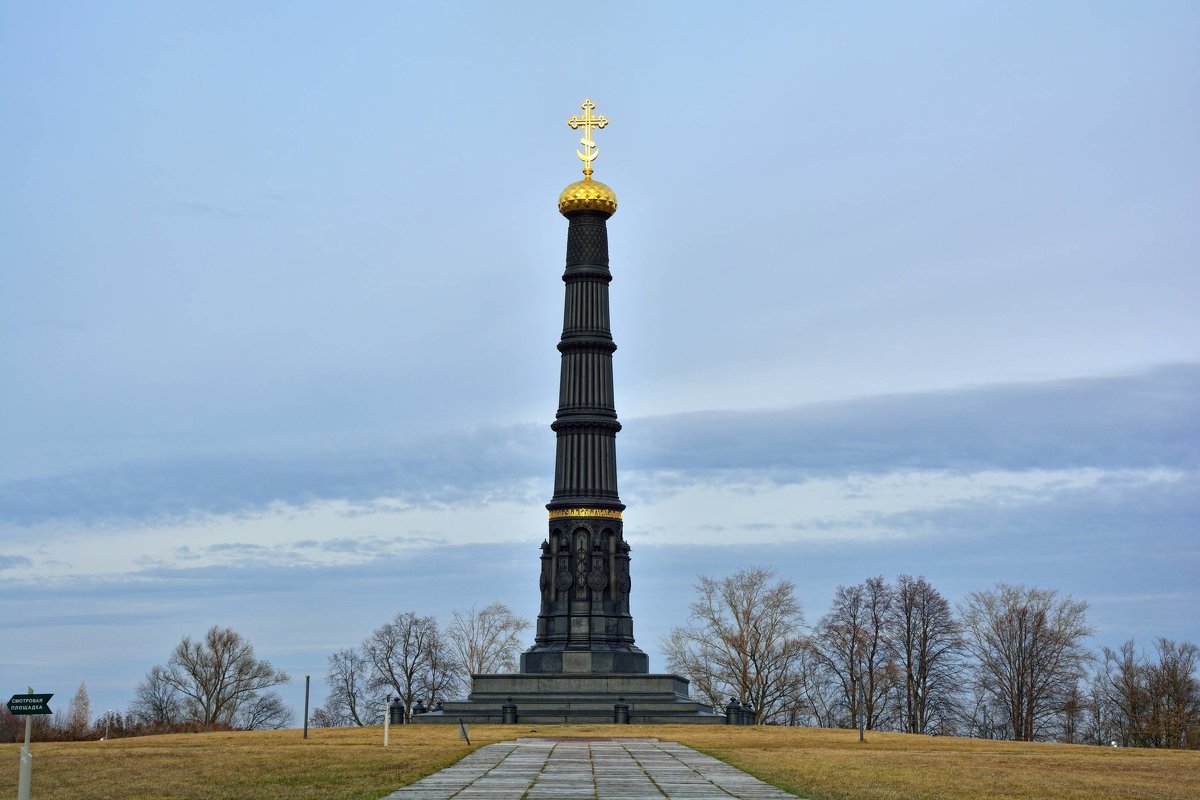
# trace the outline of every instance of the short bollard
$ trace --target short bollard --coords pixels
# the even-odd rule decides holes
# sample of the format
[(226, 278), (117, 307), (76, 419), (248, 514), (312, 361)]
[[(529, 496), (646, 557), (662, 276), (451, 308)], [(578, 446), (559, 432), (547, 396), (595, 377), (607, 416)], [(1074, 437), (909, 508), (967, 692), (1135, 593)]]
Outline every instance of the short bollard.
[(501, 709), (502, 713), (502, 724), (511, 724), (515, 725), (517, 722), (517, 706), (509, 696), (506, 703), (502, 705)]
[(625, 703), (623, 697), (619, 697), (617, 702), (614, 706), (614, 724), (629, 724), (630, 720), (629, 705)]
[(405, 713), (404, 706), (399, 697), (395, 697), (388, 707), (389, 721), (391, 725), (401, 725), (405, 723)]

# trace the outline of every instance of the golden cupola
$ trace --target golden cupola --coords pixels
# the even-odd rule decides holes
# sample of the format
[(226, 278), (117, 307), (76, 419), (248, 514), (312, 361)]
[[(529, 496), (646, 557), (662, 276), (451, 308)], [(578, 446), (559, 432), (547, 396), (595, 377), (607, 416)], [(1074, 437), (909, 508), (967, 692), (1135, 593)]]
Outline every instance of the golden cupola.
[(568, 185), (561, 193), (558, 200), (558, 211), (564, 215), (577, 211), (587, 210), (604, 212), (610, 216), (615, 213), (617, 206), (617, 199), (613, 190), (604, 183), (593, 180), (589, 178)]
[(592, 179), (592, 163), (598, 155), (598, 149), (592, 137), (592, 128), (603, 128), (609, 123), (605, 116), (592, 114), (595, 105), (591, 99), (585, 99), (581, 106), (584, 112), (582, 116), (574, 115), (568, 121), (568, 125), (573, 129), (583, 128), (584, 135), (580, 142), (584, 149), (577, 151), (577, 155), (584, 163), (584, 179), (568, 185), (560, 194), (558, 202), (558, 211), (564, 215), (579, 211), (598, 211), (611, 216), (617, 210), (617, 199), (614, 191), (604, 183)]

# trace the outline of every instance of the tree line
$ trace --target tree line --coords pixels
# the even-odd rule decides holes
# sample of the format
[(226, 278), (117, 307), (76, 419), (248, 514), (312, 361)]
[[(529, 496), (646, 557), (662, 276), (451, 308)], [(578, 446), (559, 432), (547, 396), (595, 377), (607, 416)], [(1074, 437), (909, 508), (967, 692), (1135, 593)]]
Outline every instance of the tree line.
[[(902, 575), (890, 582), (879, 576), (836, 589), (828, 611), (810, 626), (791, 582), (763, 568), (749, 568), (720, 579), (700, 575), (688, 621), (659, 642), (669, 670), (690, 678), (693, 694), (719, 711), (732, 700), (752, 709), (757, 723), (896, 731), (919, 734), (1149, 747), (1200, 749), (1200, 647), (1159, 637), (1148, 651), (1131, 640), (1114, 649), (1089, 650), (1088, 604), (1050, 589), (1000, 583), (991, 589), (972, 592), (955, 607), (925, 578)], [(455, 612), (444, 629), (434, 617), (403, 611), (371, 632), (358, 646), (338, 650), (327, 657), (327, 700), (309, 716), (312, 726), (379, 725), (389, 700), (399, 698), (408, 714), (466, 694), (471, 675), (515, 671), (529, 622), (499, 603)], [(91, 717), (86, 686), (82, 685), (65, 711), (33, 719), (38, 740), (89, 739), (181, 731), (280, 728), (294, 724), (294, 714), (275, 689), (290, 677), (256, 655), (250, 642), (230, 628), (213, 626), (199, 640), (187, 636), (139, 682), (129, 710)], [(19, 741), (24, 722), (0, 707), (0, 741)]]
[[(531, 625), (500, 603), (481, 608), (454, 612), (450, 625), (442, 629), (435, 618), (402, 611), (368, 635), (358, 647), (340, 649), (329, 656), (326, 678), (329, 690), (326, 701), (311, 714), (309, 723), (318, 727), (379, 724), (388, 701), (399, 696), (409, 716), (417, 705), (433, 708), (439, 701), (456, 698), (464, 691), (471, 674), (515, 670), (522, 643), (519, 635)], [(294, 722), (293, 712), (272, 688), (288, 681), (290, 676), (255, 656), (251, 644), (230, 628), (212, 627), (200, 641), (185, 637), (175, 648), (165, 666), (154, 666), (139, 684), (130, 710), (134, 724), (148, 731), (282, 728)]]
[(1152, 747), (1200, 748), (1200, 651), (1194, 643), (1158, 638), (1151, 652), (1140, 652), (1132, 639), (1116, 650), (1091, 651), (1086, 644), (1094, 629), (1087, 622), (1087, 603), (1050, 589), (1000, 583), (991, 589), (972, 592), (956, 608), (923, 577), (901, 576), (891, 583), (879, 575), (852, 586), (838, 586), (828, 611), (810, 627), (791, 583), (762, 568), (751, 568), (721, 579), (700, 576), (688, 624), (674, 629), (660, 644), (671, 670), (690, 678), (695, 694), (718, 709), (733, 699), (754, 709), (757, 723), (861, 728), (924, 734)]
[[(173, 649), (165, 663), (153, 666), (138, 684), (127, 712), (111, 711), (92, 719), (86, 686), (82, 685), (67, 709), (45, 717), (33, 716), (34, 736), (39, 741), (101, 739), (162, 733), (223, 730), (279, 729), (294, 724), (295, 714), (274, 688), (290, 681), (290, 675), (257, 656), (250, 641), (229, 627), (213, 626), (200, 639), (185, 636)], [(358, 647), (339, 650), (328, 657), (328, 698), (309, 718), (313, 726), (367, 725), (380, 723), (388, 701), (400, 696), (409, 715), (418, 704), (430, 708), (465, 691), (471, 674), (515, 671), (522, 646), (521, 634), (531, 626), (500, 603), (453, 613), (451, 623), (443, 630), (434, 618), (404, 611), (374, 630)], [(24, 736), (24, 721), (0, 705), (0, 742), (17, 742)]]

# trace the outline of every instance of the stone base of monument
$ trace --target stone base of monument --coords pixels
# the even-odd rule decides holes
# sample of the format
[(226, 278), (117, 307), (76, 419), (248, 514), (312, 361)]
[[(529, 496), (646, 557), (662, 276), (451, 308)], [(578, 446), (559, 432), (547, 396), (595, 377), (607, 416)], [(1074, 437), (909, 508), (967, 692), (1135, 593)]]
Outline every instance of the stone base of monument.
[(647, 654), (632, 646), (617, 648), (574, 651), (563, 648), (535, 646), (520, 655), (520, 674), (569, 674), (592, 673), (643, 674), (649, 673), (649, 660)]
[(726, 715), (714, 713), (712, 708), (688, 697), (688, 679), (672, 674), (585, 673), (541, 674), (515, 673), (473, 676), (473, 688), (466, 701), (443, 702), (442, 710), (412, 716), (413, 724), (459, 723), (500, 724), (505, 721), (505, 708), (515, 706), (516, 724), (582, 724), (613, 723), (619, 718), (633, 724), (726, 724)]

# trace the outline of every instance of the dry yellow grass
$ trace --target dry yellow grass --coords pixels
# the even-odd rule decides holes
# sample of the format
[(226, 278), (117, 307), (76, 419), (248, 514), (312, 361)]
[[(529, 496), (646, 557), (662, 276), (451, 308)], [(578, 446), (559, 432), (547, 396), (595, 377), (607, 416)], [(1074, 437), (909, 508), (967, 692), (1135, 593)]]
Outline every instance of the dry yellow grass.
[[(296, 731), (177, 734), (95, 742), (34, 744), (33, 796), (39, 800), (159, 800), (166, 797), (190, 800), (309, 798), (354, 800), (379, 797), (458, 760), (470, 749), (456, 738), (456, 728), (440, 726), (396, 729), (389, 749), (382, 748), (382, 729), (311, 729), (307, 741)], [(0, 798), (15, 796), (19, 745), (4, 745), (0, 749)]]
[(856, 730), (752, 728), (737, 737), (722, 739), (718, 729), (691, 731), (675, 729), (671, 738), (716, 756), (789, 791), (818, 800), (885, 800), (994, 798), (998, 800), (1076, 800), (1114, 797), (1152, 800), (1194, 800), (1200, 797), (1200, 753), (942, 738), (868, 732), (867, 741), (860, 744)]
[[(517, 726), (472, 727), (473, 746), (524, 736), (634, 736), (679, 741), (716, 756), (781, 787), (814, 800), (859, 800), (997, 798), (1004, 800), (1070, 800), (1107, 797), (1185, 800), (1200, 797), (1200, 753), (995, 742), (873, 733), (860, 745), (855, 731), (811, 729), (668, 726)], [(454, 762), (470, 750), (451, 725), (394, 728), (391, 748), (383, 749), (381, 729), (312, 729), (306, 742), (297, 731), (173, 735), (83, 743), (34, 743), (33, 797), (39, 800), (161, 800), (242, 800), (292, 798), (375, 799)], [(0, 745), (0, 798), (15, 796), (19, 745)]]

